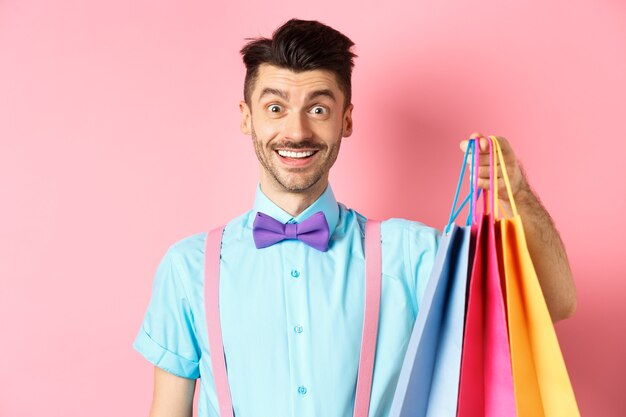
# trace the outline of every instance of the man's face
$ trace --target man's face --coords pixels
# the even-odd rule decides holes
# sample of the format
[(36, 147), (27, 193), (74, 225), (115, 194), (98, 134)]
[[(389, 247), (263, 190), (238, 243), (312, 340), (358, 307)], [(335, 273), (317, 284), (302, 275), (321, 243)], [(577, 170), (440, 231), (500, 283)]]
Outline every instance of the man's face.
[(268, 192), (270, 187), (273, 191), (298, 193), (321, 193), (327, 184), (329, 171), (336, 159), (339, 151), (342, 137), (347, 137), (352, 133), (351, 104), (344, 112), (344, 95), (339, 86), (333, 73), (325, 70), (315, 70), (296, 73), (289, 70), (262, 63), (259, 69), (257, 79), (251, 94), (249, 107), (244, 101), (240, 103), (242, 114), (241, 129), (244, 134), (251, 135), (253, 143), (261, 168), (261, 188)]

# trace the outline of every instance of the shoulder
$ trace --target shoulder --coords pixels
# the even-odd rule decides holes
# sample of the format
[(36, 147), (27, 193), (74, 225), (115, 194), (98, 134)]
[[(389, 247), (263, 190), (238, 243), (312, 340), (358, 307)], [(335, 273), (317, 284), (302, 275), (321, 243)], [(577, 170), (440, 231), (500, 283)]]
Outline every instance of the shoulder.
[(441, 232), (435, 228), (426, 225), (418, 221), (396, 218), (390, 218), (381, 222), (381, 235), (382, 245), (392, 252), (397, 253), (403, 253), (407, 256), (418, 258), (427, 254), (434, 254), (437, 250)]
[[(207, 230), (183, 237), (171, 244), (167, 251), (167, 256), (180, 261), (191, 258), (204, 255), (206, 241), (209, 231), (213, 229), (206, 228)], [(251, 210), (231, 220), (227, 223), (220, 226), (214, 226), (215, 230), (221, 227), (225, 227), (225, 238), (237, 235), (246, 227)]]
[[(182, 237), (170, 245), (165, 253), (164, 258), (175, 269), (183, 276), (192, 277), (197, 277), (204, 264), (204, 258), (206, 243), (206, 239), (210, 230), (207, 227), (207, 230)], [(248, 218), (251, 212), (247, 212), (231, 220), (225, 225), (224, 240), (238, 239), (248, 223)]]
[(201, 232), (184, 237), (175, 242), (168, 247), (165, 257), (167, 257), (174, 267), (181, 268), (185, 265), (190, 263), (190, 261), (196, 258), (204, 256), (204, 248), (206, 240), (207, 232)]
[(176, 241), (168, 247), (168, 252), (177, 257), (184, 256), (199, 250), (204, 246), (207, 233), (206, 231), (204, 232), (199, 232), (195, 234), (184, 237)]
[[(381, 233), (384, 237), (394, 238), (407, 235), (411, 235), (414, 237), (422, 238), (427, 240), (438, 239), (440, 231), (421, 222), (417, 221), (400, 218), (388, 218), (390, 219), (380, 220), (381, 224)], [(356, 210), (339, 203), (340, 213), (340, 224), (347, 225), (357, 223), (364, 234), (365, 225), (368, 218)]]
[[(381, 236), (383, 245), (388, 247), (397, 246), (403, 246), (410, 250), (419, 249), (436, 251), (442, 231), (418, 221), (399, 218), (390, 218), (381, 221)], [(339, 224), (344, 229), (354, 226), (358, 227), (364, 236), (365, 226), (368, 219), (359, 212), (340, 203), (340, 219)]]
[(204, 258), (204, 246), (207, 232), (201, 232), (181, 238), (170, 245), (167, 248), (160, 262), (159, 272), (155, 281), (155, 285), (163, 285), (169, 281), (171, 285), (182, 286), (188, 294), (194, 281), (202, 278)]
[(392, 238), (402, 238), (400, 237), (429, 241), (437, 240), (439, 237), (441, 232), (437, 229), (417, 221), (399, 218), (392, 218), (381, 221), (381, 231), (383, 238), (387, 237)]

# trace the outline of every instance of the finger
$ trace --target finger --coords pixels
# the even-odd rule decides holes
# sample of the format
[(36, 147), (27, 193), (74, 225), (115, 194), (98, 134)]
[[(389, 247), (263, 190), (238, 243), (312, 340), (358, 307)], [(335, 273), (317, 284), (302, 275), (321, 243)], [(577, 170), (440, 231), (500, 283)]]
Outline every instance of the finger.
[(465, 152), (467, 148), (469, 141), (469, 139), (476, 139), (483, 137), (482, 133), (478, 132), (474, 132), (469, 136), (469, 138), (468, 140), (464, 140), (460, 142), (460, 146), (461, 150)]
[(480, 153), (489, 153), (489, 143), (487, 138), (482, 137), (478, 139), (478, 142)]
[(470, 136), (469, 138), (471, 139), (475, 139), (480, 138), (485, 136), (481, 134), (483, 133), (477, 132), (473, 132)]
[(487, 179), (479, 179), (477, 183), (477, 186), (482, 189), (485, 190), (489, 190), (490, 188), (490, 181)]
[[(479, 166), (490, 166), (490, 158), (489, 154), (481, 154), (483, 153), (479, 154), (479, 160), (478, 162)], [(474, 163), (474, 159), (472, 154), (470, 153), (468, 157), (467, 164), (472, 164)]]
[(512, 147), (509, 141), (504, 137), (500, 136), (496, 136), (497, 139), (500, 145), (500, 148), (502, 152), (503, 157), (508, 160), (513, 160), (515, 159), (515, 155)]
[(524, 175), (520, 171), (519, 163), (511, 145), (509, 141), (505, 137), (497, 136), (497, 139), (500, 145), (502, 156), (504, 160), (505, 164), (507, 168), (507, 173), (512, 185), (518, 184), (520, 175)]
[(469, 139), (477, 139), (478, 144), (480, 152), (488, 151), (488, 144), (487, 140), (482, 133), (478, 132), (474, 132), (470, 135)]
[[(480, 178), (489, 179), (491, 175), (491, 172), (490, 167), (486, 166), (484, 167), (479, 167), (478, 172), (478, 177)], [(500, 168), (501, 167), (498, 167), (497, 176), (498, 179), (503, 179), (502, 172)]]
[[(502, 199), (508, 199), (508, 191), (504, 183), (498, 183), (498, 190), (499, 198)], [(482, 178), (478, 180), (477, 185), (480, 188), (486, 190), (490, 190), (490, 183), (489, 179)]]
[(503, 152), (505, 148), (507, 149), (511, 149), (511, 147), (509, 141), (505, 138), (507, 137), (499, 136), (495, 136), (498, 141), (500, 144), (500, 146), (503, 150)]

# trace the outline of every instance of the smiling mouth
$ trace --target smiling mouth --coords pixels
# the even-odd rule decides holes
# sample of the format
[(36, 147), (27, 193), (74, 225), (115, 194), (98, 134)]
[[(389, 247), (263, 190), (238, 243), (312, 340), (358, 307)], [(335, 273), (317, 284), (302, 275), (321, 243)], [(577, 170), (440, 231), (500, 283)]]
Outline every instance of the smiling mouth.
[(317, 150), (298, 151), (282, 150), (277, 150), (278, 155), (284, 158), (299, 159), (305, 159), (310, 157), (315, 154)]

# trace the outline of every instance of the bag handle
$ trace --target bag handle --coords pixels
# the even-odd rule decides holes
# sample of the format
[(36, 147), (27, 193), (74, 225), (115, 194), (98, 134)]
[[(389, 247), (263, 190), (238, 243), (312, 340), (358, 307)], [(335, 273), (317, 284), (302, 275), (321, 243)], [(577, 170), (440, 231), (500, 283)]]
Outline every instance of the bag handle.
[[(478, 186), (479, 156), (480, 152), (480, 148), (479, 137), (475, 141), (475, 151), (472, 156), (473, 156), (472, 166), (474, 170), (474, 174), (472, 177), (472, 182), (474, 190), (476, 190), (474, 196), (474, 203), (473, 224), (478, 224), (478, 212), (476, 209), (476, 205), (481, 195), (481, 190)], [(483, 213), (487, 211), (487, 200), (488, 194), (483, 194)]]
[(466, 221), (466, 225), (471, 225), (476, 199), (474, 198), (475, 186), (474, 175), (475, 177), (475, 164), (472, 162), (470, 166), (470, 194), (463, 200), (457, 210), (457, 206), (461, 186), (465, 175), (467, 163), (469, 155), (474, 155), (476, 143), (475, 139), (470, 139), (464, 155), (463, 163), (454, 198), (448, 222), (445, 228), (445, 233), (448, 234), (451, 226), (467, 203), (470, 202), (470, 205), (468, 217)]
[[(487, 212), (490, 216), (491, 221), (499, 218), (499, 209), (506, 214), (506, 212), (498, 197), (498, 160), (496, 159), (497, 151), (499, 148), (499, 144), (495, 136), (490, 136), (487, 138), (489, 146), (490, 170), (490, 188), (491, 192), (489, 200), (489, 204), (488, 209), (486, 205)], [(503, 162), (502, 156), (498, 159)], [(506, 180), (508, 183), (508, 176)]]
[[(489, 136), (490, 144), (494, 149), (494, 153), (498, 158), (495, 165), (499, 164), (505, 184), (509, 201), (510, 203), (513, 214), (513, 216), (517, 216), (518, 214), (517, 208), (514, 200), (506, 165), (504, 159), (499, 141), (496, 136)], [(495, 180), (491, 187), (495, 186), (494, 191), (497, 199), (497, 194), (498, 180), (495, 176)], [(495, 210), (495, 217), (499, 219), (498, 206), (494, 206)], [(506, 211), (502, 209), (502, 212), (505, 212), (504, 217), (506, 217)], [(492, 173), (492, 179), (493, 177), (493, 171)]]
[(489, 214), (490, 220), (492, 223), (497, 212), (496, 202), (498, 201), (497, 178), (497, 164), (495, 158), (495, 154), (493, 142), (490, 135), (488, 139), (489, 150), (490, 176), (489, 180), (490, 184), (489, 189), (489, 193), (485, 196), (489, 195), (488, 202), (487, 213)]

